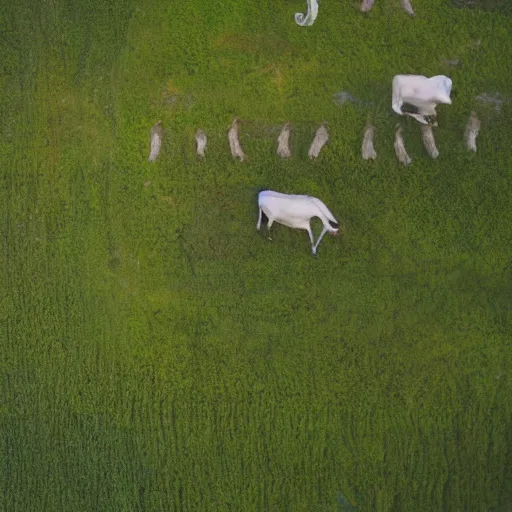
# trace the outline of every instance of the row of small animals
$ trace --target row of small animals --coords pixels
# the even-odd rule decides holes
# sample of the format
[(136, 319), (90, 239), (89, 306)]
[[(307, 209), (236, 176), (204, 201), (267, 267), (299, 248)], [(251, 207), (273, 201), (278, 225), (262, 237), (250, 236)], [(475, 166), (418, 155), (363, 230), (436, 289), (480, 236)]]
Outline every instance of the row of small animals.
[[(481, 123), (475, 112), (472, 112), (466, 126), (464, 137), (467, 149), (474, 152), (477, 152), (476, 141), (480, 128)], [(430, 157), (434, 159), (438, 158), (439, 154), (435, 141), (432, 124), (421, 124), (420, 126), (422, 141), (425, 148)], [(376, 152), (373, 145), (373, 141), (375, 133), (375, 127), (369, 123), (365, 129), (361, 151), (362, 158), (366, 160), (376, 159)], [(394, 145), (395, 153), (399, 162), (405, 166), (409, 165), (412, 161), (406, 150), (402, 134), (403, 129), (401, 124), (397, 124), (396, 128)]]
[[(247, 161), (247, 157), (240, 144), (239, 135), (240, 120), (235, 118), (228, 132), (228, 139), (232, 156), (243, 162)], [(375, 128), (372, 124), (368, 124), (365, 128), (361, 150), (362, 158), (366, 160), (375, 160), (377, 156), (374, 146)], [(476, 141), (480, 128), (480, 121), (477, 117), (475, 112), (472, 112), (465, 130), (465, 142), (468, 149), (477, 152)], [(317, 130), (308, 152), (309, 159), (317, 158), (324, 145), (328, 142), (329, 136), (327, 128), (324, 122)], [(160, 120), (151, 129), (150, 134), (151, 146), (149, 158), (150, 162), (155, 161), (160, 152), (163, 136), (163, 128)], [(424, 146), (430, 156), (435, 159), (439, 156), (434, 137), (432, 124), (421, 124), (420, 129)], [(400, 163), (406, 166), (412, 162), (405, 148), (402, 132), (402, 126), (398, 123), (396, 127), (394, 147), (396, 155)], [(282, 129), (277, 139), (277, 155), (283, 158), (291, 157), (289, 142), (291, 130), (291, 125), (287, 122)], [(199, 128), (195, 134), (197, 155), (204, 159), (207, 146), (207, 135)]]

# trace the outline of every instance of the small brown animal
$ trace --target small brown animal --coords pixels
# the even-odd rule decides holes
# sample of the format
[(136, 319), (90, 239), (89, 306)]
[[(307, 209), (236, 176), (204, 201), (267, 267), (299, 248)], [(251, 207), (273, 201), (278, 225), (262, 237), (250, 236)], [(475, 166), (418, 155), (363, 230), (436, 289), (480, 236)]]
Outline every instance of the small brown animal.
[(228, 133), (228, 138), (232, 155), (235, 158), (239, 158), (241, 162), (247, 161), (247, 157), (243, 151), (239, 141), (239, 127), (240, 121), (238, 117), (235, 117), (232, 123), (232, 125)]
[(364, 136), (361, 149), (361, 155), (364, 160), (368, 160), (370, 159), (375, 160), (377, 156), (376, 152), (374, 148), (373, 141), (375, 133), (375, 128), (372, 124), (368, 124), (365, 128)]
[(406, 151), (402, 134), (402, 127), (399, 123), (396, 126), (395, 140), (394, 145), (395, 151), (397, 158), (402, 165), (406, 166), (410, 164), (412, 160), (409, 156)]
[(308, 155), (310, 159), (318, 157), (319, 154), (322, 148), (328, 141), (329, 137), (327, 129), (324, 122), (317, 130), (308, 152)]
[(481, 124), (480, 120), (476, 117), (476, 112), (473, 111), (468, 121), (465, 131), (465, 138), (467, 149), (476, 152), (477, 150), (476, 143), (476, 139), (478, 135), (480, 128)]
[(283, 158), (288, 158), (292, 155), (289, 146), (289, 141), (291, 129), (291, 126), (289, 122), (287, 122), (282, 129), (279, 136), (277, 140), (278, 144), (277, 151), (277, 155)]
[(433, 131), (433, 127), (429, 124), (425, 125), (421, 124), (420, 127), (422, 139), (425, 148), (430, 157), (434, 159), (438, 158), (439, 154), (435, 141)]
[(149, 158), (148, 159), (149, 162), (155, 161), (160, 152), (162, 142), (163, 134), (163, 129), (160, 119), (150, 130), (150, 145), (151, 145)]
[(196, 142), (197, 148), (197, 153), (201, 159), (205, 157), (205, 152), (207, 145), (207, 138), (205, 133), (200, 129), (198, 129), (195, 135)]

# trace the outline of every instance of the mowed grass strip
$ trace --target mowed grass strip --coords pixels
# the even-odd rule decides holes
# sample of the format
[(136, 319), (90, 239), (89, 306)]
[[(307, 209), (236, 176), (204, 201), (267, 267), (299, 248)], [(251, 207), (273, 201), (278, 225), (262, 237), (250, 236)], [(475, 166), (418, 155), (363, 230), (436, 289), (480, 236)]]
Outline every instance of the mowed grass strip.
[[(292, 15), (305, 9), (305, 2), (190, 1), (185, 4), (127, 1), (78, 3), (60, 0), (40, 7), (27, 2), (1, 7), (2, 100), (0, 129), (2, 261), (0, 312), (1, 367), (2, 510), (252, 510), (287, 511), (507, 510), (512, 501), (510, 341), (512, 285), (510, 250), (512, 239), (510, 119), (512, 94), (506, 58), (512, 48), (507, 9), (460, 9), (440, 0), (414, 2), (417, 18), (410, 19), (395, 1), (380, 0), (366, 17), (356, 3), (322, 3), (314, 26), (298, 28)], [(437, 162), (427, 158), (415, 121), (401, 119), (412, 166), (401, 169), (392, 151), (396, 117), (390, 113), (390, 83), (394, 73), (447, 74), (454, 80), (453, 106), (440, 106), (436, 141), (441, 154)], [(258, 191), (263, 188), (319, 196), (340, 220), (344, 234), (324, 239), (313, 259), (307, 234), (274, 224), (272, 242), (256, 230)], [(234, 116), (242, 118), (241, 143), (250, 160), (242, 165), (230, 156), (226, 133)], [(462, 135), (471, 109), (483, 120), (476, 154), (466, 152)], [(368, 163), (359, 158), (363, 130), (368, 119), (375, 124), (377, 161)], [(275, 154), (277, 134), (286, 120), (292, 122), (292, 159), (283, 162)], [(154, 164), (148, 163), (150, 127), (160, 118), (166, 131), (161, 154)], [(327, 121), (331, 140), (314, 162), (306, 158), (309, 144), (322, 121)], [(193, 136), (200, 127), (210, 138), (205, 161), (197, 160)], [(474, 99), (483, 92), (502, 97), (501, 111)], [(334, 94), (348, 90), (360, 102), (336, 105)]]

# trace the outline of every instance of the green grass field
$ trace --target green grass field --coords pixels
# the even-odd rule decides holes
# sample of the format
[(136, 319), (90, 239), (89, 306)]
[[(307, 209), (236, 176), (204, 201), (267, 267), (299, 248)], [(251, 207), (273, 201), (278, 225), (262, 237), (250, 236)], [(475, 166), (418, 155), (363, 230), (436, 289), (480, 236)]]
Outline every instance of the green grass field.
[[(0, 285), (0, 510), (8, 512), (75, 511), (259, 511), (279, 512), (418, 511), (509, 512), (512, 508), (512, 195), (511, 85), (512, 15), (508, 2), (497, 8), (456, 8), (447, 0), (413, 0), (417, 18), (407, 17), (396, 0), (378, 0), (369, 15), (360, 14), (356, 0), (322, 1), (315, 25), (303, 29), (294, 23), (294, 12), (306, 12), (305, 0), (167, 0), (63, 0), (3, 2), (0, 8), (0, 190), (1, 262)], [(393, 151), (395, 116), (391, 110), (391, 79), (396, 73), (447, 74), (453, 79), (453, 106), (439, 106), (438, 161), (427, 157), (416, 121), (402, 118), (411, 167), (399, 167)], [(312, 258), (307, 233), (275, 225), (272, 243), (256, 231), (258, 191), (265, 188), (320, 197), (342, 223), (344, 235), (322, 241), (317, 259)], [(242, 117), (241, 142), (250, 160), (246, 164), (233, 161), (225, 134), (234, 116)], [(482, 121), (477, 154), (466, 152), (463, 141), (464, 126), (473, 108)], [(366, 120), (375, 122), (377, 161), (367, 164), (359, 155)], [(285, 121), (292, 122), (292, 159), (283, 162), (275, 155), (276, 137)], [(315, 162), (306, 155), (317, 125), (327, 120), (331, 139)], [(161, 118), (166, 132), (158, 162), (148, 163), (150, 127)], [(196, 158), (194, 132), (201, 127), (210, 137), (205, 162)], [(505, 98), (501, 112), (474, 99), (485, 92)], [(365, 103), (337, 105), (332, 96), (345, 89)], [(448, 67), (445, 59), (460, 59), (458, 67)]]

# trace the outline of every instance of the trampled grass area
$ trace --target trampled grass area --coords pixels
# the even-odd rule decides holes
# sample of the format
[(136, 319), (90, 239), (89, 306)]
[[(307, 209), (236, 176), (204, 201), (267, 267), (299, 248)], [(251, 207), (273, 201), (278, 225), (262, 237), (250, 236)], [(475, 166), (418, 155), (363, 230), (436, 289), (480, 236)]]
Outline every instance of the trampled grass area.
[[(294, 25), (294, 12), (305, 10), (305, 1), (222, 0), (175, 2), (122, 0), (77, 2), (5, 2), (0, 11), (0, 83), (1, 245), (0, 344), (1, 510), (10, 511), (424, 511), (508, 511), (512, 505), (511, 304), (512, 300), (511, 87), (509, 64), (512, 46), (510, 9), (459, 9), (442, 0), (413, 0), (417, 18), (409, 18), (394, 0), (378, 0), (371, 13), (362, 16), (355, 1), (321, 2), (318, 20), (308, 29)], [(396, 73), (447, 74), (454, 80), (453, 106), (439, 106), (438, 161), (430, 160), (422, 147), (417, 123), (404, 119), (406, 145), (414, 164), (399, 168), (392, 149), (396, 117), (391, 114), (391, 79)], [(345, 234), (322, 241), (317, 260), (311, 256), (307, 235), (275, 224), (272, 243), (256, 230), (256, 193), (262, 188), (319, 196), (340, 220)], [(229, 153), (226, 131), (235, 115), (243, 119), (241, 140), (250, 162), (234, 162)], [(476, 155), (465, 151), (462, 136), (471, 109), (483, 120)], [(369, 118), (376, 124), (376, 163), (363, 162), (359, 154), (363, 128)], [(317, 161), (308, 161), (307, 150), (317, 126), (327, 120), (331, 139)], [(167, 132), (158, 162), (148, 163), (150, 127), (160, 118)], [(284, 121), (293, 123), (291, 161), (275, 157), (275, 140)], [(196, 160), (193, 135), (199, 126), (210, 136), (205, 162)], [(480, 93), (499, 94), (506, 100), (500, 113), (474, 100)], [(335, 105), (333, 95), (345, 89), (365, 103)], [(448, 67), (445, 59), (460, 59), (459, 67)]]

